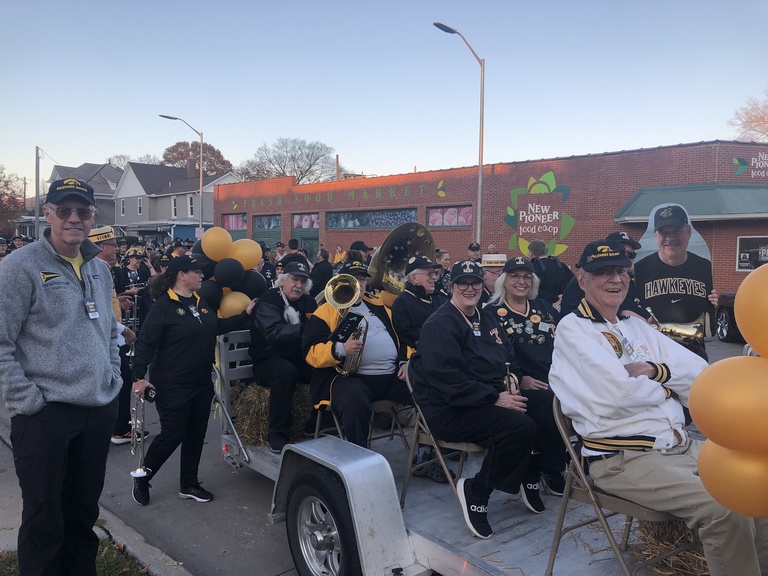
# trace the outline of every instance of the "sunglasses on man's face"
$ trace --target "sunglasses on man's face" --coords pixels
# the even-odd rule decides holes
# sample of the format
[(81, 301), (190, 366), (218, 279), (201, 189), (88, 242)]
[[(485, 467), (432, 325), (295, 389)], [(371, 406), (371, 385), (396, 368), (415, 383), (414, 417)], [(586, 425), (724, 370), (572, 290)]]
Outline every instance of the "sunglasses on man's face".
[(92, 207), (84, 208), (76, 208), (56, 206), (53, 210), (59, 220), (67, 220), (71, 215), (74, 210), (78, 217), (81, 221), (87, 221), (93, 218), (96, 214), (96, 210)]

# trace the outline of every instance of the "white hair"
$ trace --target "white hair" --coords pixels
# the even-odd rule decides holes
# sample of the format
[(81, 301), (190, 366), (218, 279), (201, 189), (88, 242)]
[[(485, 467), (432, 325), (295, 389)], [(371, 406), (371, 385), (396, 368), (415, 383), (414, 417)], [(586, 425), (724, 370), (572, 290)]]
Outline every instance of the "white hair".
[[(274, 287), (279, 288), (283, 286), (291, 274), (287, 273), (279, 274), (274, 282)], [(305, 282), (303, 294), (308, 295), (312, 287), (312, 280), (308, 277), (306, 284)]]
[[(507, 294), (506, 293), (505, 282), (508, 273), (504, 272), (496, 279), (494, 286), (494, 292), (487, 304), (496, 306), (503, 304)], [(533, 277), (531, 290), (528, 296), (529, 301), (537, 297), (540, 285), (540, 280), (535, 273), (531, 272)]]

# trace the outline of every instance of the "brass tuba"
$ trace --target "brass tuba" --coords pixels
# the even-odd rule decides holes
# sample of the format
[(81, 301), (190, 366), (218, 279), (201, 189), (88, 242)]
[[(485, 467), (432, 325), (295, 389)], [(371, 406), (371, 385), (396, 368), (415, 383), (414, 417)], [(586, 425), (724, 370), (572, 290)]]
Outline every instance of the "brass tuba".
[(424, 256), (434, 261), (435, 253), (435, 245), (431, 234), (425, 225), (414, 222), (399, 225), (385, 239), (380, 247), (373, 255), (368, 270), (371, 276), (368, 282), (368, 290), (381, 289), (380, 297), (387, 306), (391, 306), (395, 299), (404, 289), (406, 281), (405, 272), (408, 261), (411, 257), (419, 255)]
[(668, 323), (656, 321), (653, 325), (658, 331), (674, 340), (686, 348), (695, 352), (701, 349), (703, 345), (706, 333), (705, 328), (708, 318), (707, 313), (702, 313), (694, 322), (688, 323)]
[[(324, 291), (325, 301), (338, 312), (341, 322), (344, 318), (360, 296), (361, 292), (360, 286), (354, 276), (347, 274), (339, 274), (331, 279), (327, 284)], [(363, 316), (361, 323), (350, 336), (350, 339), (359, 340), (362, 334), (363, 348), (356, 354), (346, 356), (342, 364), (334, 366), (338, 373), (344, 376), (352, 375), (359, 368), (368, 330), (368, 320)]]

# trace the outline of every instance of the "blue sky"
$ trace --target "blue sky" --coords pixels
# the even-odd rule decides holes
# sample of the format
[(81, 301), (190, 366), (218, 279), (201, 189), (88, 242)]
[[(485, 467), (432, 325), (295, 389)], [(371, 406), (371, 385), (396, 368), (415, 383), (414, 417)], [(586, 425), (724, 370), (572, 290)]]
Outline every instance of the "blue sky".
[(51, 156), (41, 159), (41, 175), (46, 178), (55, 162), (66, 165), (105, 161), (111, 154), (157, 155), (174, 142), (198, 138), (186, 125), (159, 118), (158, 113), (183, 117), (235, 165), (251, 157), (258, 147), (284, 136), (321, 141), (333, 147), (346, 167), (358, 173), (383, 175), (477, 164), (480, 66), (458, 36), (445, 34), (431, 25), (438, 20), (460, 30), (485, 62), (485, 164), (734, 138), (727, 121), (750, 96), (760, 97), (768, 84), (766, 71), (768, 6), (767, 0), (586, 0), (470, 1), (436, 0), (342, 1), (138, 0), (131, 2), (0, 0), (0, 19), (5, 24), (0, 44), (5, 84), (0, 109), (0, 162), (8, 171), (34, 180), (35, 145)]

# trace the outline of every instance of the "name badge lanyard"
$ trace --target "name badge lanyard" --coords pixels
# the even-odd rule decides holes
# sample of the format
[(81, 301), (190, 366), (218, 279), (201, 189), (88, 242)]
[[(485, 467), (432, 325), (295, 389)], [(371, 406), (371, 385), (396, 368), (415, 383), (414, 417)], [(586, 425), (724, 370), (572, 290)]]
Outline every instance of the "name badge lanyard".
[[(467, 324), (473, 332), (474, 336), (478, 337), (481, 336), (480, 325), (480, 317), (479, 313), (476, 307), (473, 313), (472, 322), (451, 300), (451, 303), (461, 314), (463, 318)], [(475, 316), (478, 318), (475, 321)]]

